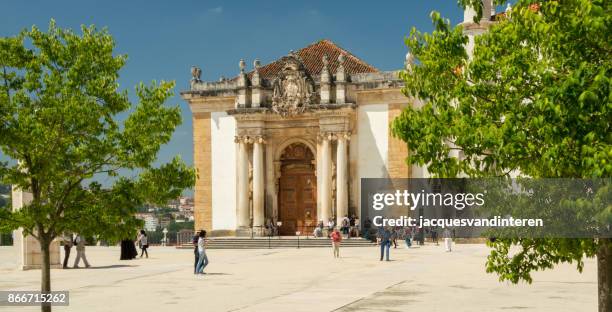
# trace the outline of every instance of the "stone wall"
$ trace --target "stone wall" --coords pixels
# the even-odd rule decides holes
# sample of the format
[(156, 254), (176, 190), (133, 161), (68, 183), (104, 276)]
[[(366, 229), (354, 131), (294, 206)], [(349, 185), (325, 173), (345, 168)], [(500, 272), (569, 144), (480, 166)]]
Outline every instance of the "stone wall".
[(210, 133), (212, 150), (210, 151), (211, 157), (211, 173), (212, 197), (211, 201), (212, 209), (212, 228), (215, 230), (234, 230), (236, 227), (236, 216), (237, 166), (237, 143), (235, 143), (236, 127), (235, 118), (224, 112), (212, 112), (211, 115)]
[[(406, 143), (398, 138), (393, 137), (390, 126), (389, 128), (388, 151), (388, 162), (387, 169), (388, 167), (389, 178), (407, 178), (411, 177), (411, 167), (406, 162), (409, 151), (407, 143)], [(402, 104), (395, 103), (389, 104), (388, 119), (390, 125), (394, 119), (400, 115), (403, 108), (407, 106), (407, 104)]]
[(196, 181), (194, 193), (194, 210), (195, 230), (203, 229), (210, 231), (212, 228), (212, 202), (211, 147), (211, 135), (210, 131), (211, 127), (210, 113), (193, 113), (193, 120), (194, 165), (197, 170), (198, 177)]

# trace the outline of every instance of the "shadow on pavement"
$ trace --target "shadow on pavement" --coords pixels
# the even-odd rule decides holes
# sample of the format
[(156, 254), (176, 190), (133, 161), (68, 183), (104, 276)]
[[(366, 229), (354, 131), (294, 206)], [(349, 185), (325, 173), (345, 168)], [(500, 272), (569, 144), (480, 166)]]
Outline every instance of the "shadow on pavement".
[(208, 273), (208, 272), (204, 275), (231, 275), (233, 274), (225, 273)]
[(138, 265), (108, 265), (104, 266), (92, 266), (87, 269), (111, 269), (115, 268), (132, 267), (138, 267)]

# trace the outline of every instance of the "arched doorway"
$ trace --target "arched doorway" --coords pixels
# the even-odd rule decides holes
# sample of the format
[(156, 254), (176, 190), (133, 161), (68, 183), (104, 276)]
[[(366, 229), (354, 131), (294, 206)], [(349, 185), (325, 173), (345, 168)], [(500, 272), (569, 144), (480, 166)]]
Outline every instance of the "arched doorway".
[(278, 197), (279, 207), (279, 220), (282, 224), (278, 232), (282, 235), (295, 235), (298, 231), (302, 233), (311, 232), (316, 224), (317, 217), (316, 196), (316, 182), (314, 161), (314, 157), (313, 153), (309, 147), (302, 143), (294, 143), (287, 146), (283, 151), (280, 158), (281, 168)]

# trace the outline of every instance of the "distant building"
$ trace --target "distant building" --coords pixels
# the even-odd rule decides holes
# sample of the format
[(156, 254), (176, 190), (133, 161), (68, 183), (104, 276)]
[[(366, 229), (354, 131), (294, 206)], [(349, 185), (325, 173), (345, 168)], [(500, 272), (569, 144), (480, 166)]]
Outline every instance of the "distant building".
[(163, 228), (167, 228), (170, 223), (171, 223), (172, 219), (173, 218), (167, 217), (162, 217), (160, 222), (159, 225), (160, 226)]
[(179, 199), (179, 211), (183, 212), (181, 213), (185, 213), (189, 212), (192, 213), (194, 208), (194, 201), (192, 197), (182, 196)]
[(137, 213), (135, 217), (144, 221), (145, 222), (144, 227), (145, 230), (150, 232), (154, 231), (159, 227), (160, 223), (158, 219), (154, 214), (150, 213)]

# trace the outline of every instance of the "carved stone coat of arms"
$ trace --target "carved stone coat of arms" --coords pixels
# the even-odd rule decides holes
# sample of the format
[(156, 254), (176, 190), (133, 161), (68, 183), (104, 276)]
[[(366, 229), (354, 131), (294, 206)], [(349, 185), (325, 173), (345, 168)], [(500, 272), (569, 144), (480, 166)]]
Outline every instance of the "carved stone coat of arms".
[(314, 83), (304, 70), (300, 61), (296, 57), (290, 56), (286, 61), (281, 72), (278, 77), (274, 80), (273, 85), (272, 110), (276, 113), (280, 114), (284, 116), (291, 115), (295, 115), (304, 112), (308, 106), (314, 101), (315, 94), (314, 89)]

